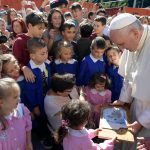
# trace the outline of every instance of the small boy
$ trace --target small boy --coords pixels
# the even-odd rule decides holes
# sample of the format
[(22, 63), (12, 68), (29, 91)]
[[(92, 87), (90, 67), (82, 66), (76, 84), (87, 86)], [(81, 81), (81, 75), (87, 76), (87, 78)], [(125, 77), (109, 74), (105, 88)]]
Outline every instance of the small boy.
[(25, 97), (27, 101), (28, 107), (31, 112), (32, 117), (33, 121), (33, 127), (36, 131), (40, 138), (46, 138), (48, 129), (47, 128), (47, 120), (44, 109), (44, 99), (46, 94), (50, 87), (51, 76), (51, 72), (50, 65), (44, 62), (47, 60), (48, 56), (48, 52), (46, 44), (42, 39), (38, 38), (30, 38), (27, 43), (27, 48), (30, 56), (30, 60), (27, 66), (33, 73), (35, 76), (35, 82), (33, 83), (25, 81), (24, 92)]
[(50, 87), (50, 79), (51, 75), (50, 66), (46, 63), (44, 62), (47, 60), (48, 56), (48, 51), (46, 45), (46, 44), (42, 39), (38, 38), (32, 38), (28, 40), (27, 44), (27, 48), (30, 56), (30, 60), (27, 66), (27, 67), (31, 69), (35, 76), (35, 82), (33, 83), (25, 81), (25, 95), (29, 105), (29, 109), (32, 113), (35, 116), (39, 116), (41, 111), (43, 111), (43, 101), (47, 91)]
[(78, 22), (78, 26), (82, 21), (84, 21), (83, 15), (82, 6), (78, 3), (76, 2), (74, 3), (70, 6), (71, 12), (73, 16), (73, 18)]
[(80, 31), (81, 37), (78, 41), (77, 39), (77, 59), (79, 62), (83, 60), (82, 59), (86, 56), (90, 54), (90, 48), (92, 40), (90, 38), (91, 33), (92, 35), (93, 28), (91, 24), (89, 23), (81, 23), (80, 26)]
[(28, 33), (19, 35), (14, 44), (13, 49), (13, 54), (17, 59), (19, 63), (19, 64), (24, 75), (26, 80), (30, 82), (34, 82), (35, 81), (35, 77), (33, 73), (31, 71), (26, 65), (28, 64), (30, 59), (29, 54), (29, 52), (27, 50), (27, 41), (32, 37), (38, 37), (38, 38), (42, 37), (43, 32), (45, 27), (45, 22), (43, 18), (44, 17), (39, 14), (35, 13), (30, 13), (32, 14), (27, 15), (26, 20), (26, 24), (28, 29)]
[(83, 13), (82, 6), (78, 3), (76, 2), (74, 3), (70, 6), (71, 12), (75, 21), (77, 25), (77, 28), (76, 39), (79, 39), (80, 38), (80, 34), (78, 29), (81, 22), (86, 21), (87, 20), (83, 18)]
[(99, 36), (103, 36), (103, 32), (106, 25), (106, 21), (107, 21), (105, 17), (101, 16), (97, 16), (94, 20), (94, 32), (91, 36), (92, 41), (95, 37)]
[(103, 55), (105, 50), (106, 44), (104, 38), (100, 37), (97, 37), (92, 41), (91, 46), (91, 51), (90, 55), (86, 56), (82, 61), (80, 67), (80, 69), (77, 80), (77, 85), (80, 86), (87, 86), (93, 74), (98, 73), (104, 73), (105, 71), (105, 63), (103, 59)]
[(65, 22), (62, 28), (62, 30), (63, 40), (66, 41), (70, 42), (73, 46), (74, 56), (75, 59), (77, 59), (77, 43), (74, 41), (76, 36), (76, 27), (74, 22), (72, 21), (74, 20), (69, 20)]
[(62, 30), (63, 40), (70, 42), (74, 41), (74, 40), (76, 33), (76, 27), (74, 23), (73, 24), (73, 20), (70, 20), (66, 21), (63, 25)]

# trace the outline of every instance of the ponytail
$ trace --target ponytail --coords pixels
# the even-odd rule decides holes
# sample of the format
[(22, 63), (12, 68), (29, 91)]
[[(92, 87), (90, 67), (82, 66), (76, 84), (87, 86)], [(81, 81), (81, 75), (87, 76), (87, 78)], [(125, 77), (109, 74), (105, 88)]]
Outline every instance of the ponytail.
[(56, 143), (61, 144), (62, 143), (64, 138), (68, 133), (68, 127), (66, 126), (61, 126), (54, 135), (54, 136)]

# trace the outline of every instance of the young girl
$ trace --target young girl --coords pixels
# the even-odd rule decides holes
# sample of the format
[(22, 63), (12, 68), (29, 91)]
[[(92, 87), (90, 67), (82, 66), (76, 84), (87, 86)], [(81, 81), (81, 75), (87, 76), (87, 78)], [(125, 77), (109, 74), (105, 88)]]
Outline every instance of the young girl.
[(10, 31), (12, 31), (11, 27), (11, 23), (16, 17), (17, 19), (17, 12), (14, 8), (10, 8), (7, 12), (7, 29)]
[(54, 74), (51, 81), (51, 90), (49, 90), (45, 98), (44, 102), (44, 106), (45, 110), (50, 126), (50, 129), (53, 133), (56, 129), (57, 130), (61, 123), (60, 116), (60, 111), (63, 105), (64, 105), (70, 100), (73, 98), (70, 94), (74, 86), (75, 82), (75, 80), (72, 74), (66, 74), (62, 75), (58, 74)]
[(98, 127), (99, 126), (100, 112), (101, 106), (106, 104), (111, 103), (111, 91), (107, 89), (108, 83), (108, 79), (106, 75), (104, 74), (97, 73), (93, 75), (90, 82), (89, 86), (88, 86), (84, 88), (85, 98), (91, 105), (93, 109), (92, 111), (93, 111), (92, 115), (92, 119), (95, 124), (95, 127)]
[(46, 30), (45, 31), (43, 35), (43, 37), (45, 41), (47, 44), (48, 49), (49, 53), (49, 57), (50, 56), (54, 57), (54, 52), (55, 54), (54, 50), (55, 48), (53, 47), (55, 42), (56, 42), (63, 39), (61, 32), (62, 31), (62, 27), (64, 23), (64, 19), (63, 14), (59, 10), (54, 8), (53, 10), (52, 8), (48, 16), (48, 29)]
[(91, 47), (91, 54), (85, 57), (82, 61), (80, 66), (80, 70), (78, 76), (77, 82), (79, 86), (84, 86), (88, 85), (89, 82), (91, 77), (92, 77), (92, 75), (98, 72), (99, 73), (104, 73), (105, 71), (105, 63), (103, 59), (103, 55), (105, 50), (106, 44), (104, 38), (100, 37), (95, 38), (92, 42)]
[(78, 64), (76, 60), (72, 58), (73, 56), (73, 48), (72, 44), (66, 41), (61, 41), (58, 45), (57, 59), (56, 59), (52, 65), (52, 72), (55, 73), (63, 74), (66, 73), (70, 73), (76, 76), (77, 76), (77, 74)]
[(13, 46), (13, 45), (18, 35), (23, 33), (27, 33), (27, 28), (24, 20), (20, 18), (15, 18), (12, 22), (11, 24), (12, 32), (10, 35), (9, 41), (11, 45), (12, 48)]
[(122, 76), (118, 74), (119, 64), (120, 57), (121, 55), (121, 51), (117, 48), (119, 47), (113, 47), (115, 46), (111, 47), (106, 50), (106, 54), (108, 61), (107, 70), (106, 68), (107, 72), (107, 73), (109, 77), (111, 80), (111, 85), (110, 89), (112, 93), (112, 102), (119, 99), (120, 94), (123, 83), (123, 78)]
[(34, 150), (32, 149), (31, 136), (31, 126), (32, 128), (31, 122), (30, 113), (26, 107), (22, 104), (19, 104), (20, 90), (18, 85), (14, 79), (8, 78), (2, 78), (4, 79), (0, 79), (0, 149), (3, 150), (28, 150)]
[(98, 144), (94, 143), (91, 139), (97, 136), (100, 129), (92, 130), (94, 129), (87, 130), (85, 127), (86, 123), (87, 124), (89, 116), (90, 116), (90, 107), (88, 103), (89, 102), (78, 100), (73, 100), (68, 103), (63, 107), (61, 112), (62, 116), (62, 124), (58, 131), (56, 135), (56, 141), (60, 143), (63, 142), (63, 146), (64, 150), (107, 150), (113, 150), (114, 144), (115, 139), (109, 140), (107, 140), (103, 143)]
[(4, 54), (0, 56), (0, 58), (2, 62), (3, 66), (2, 64), (2, 73), (5, 78), (6, 76), (12, 78), (16, 80), (20, 87), (21, 91), (21, 96), (20, 94), (21, 100), (24, 104), (23, 99), (24, 99), (23, 94), (24, 82), (24, 78), (22, 74), (21, 76), (20, 69), (20, 68), (16, 59), (12, 54)]

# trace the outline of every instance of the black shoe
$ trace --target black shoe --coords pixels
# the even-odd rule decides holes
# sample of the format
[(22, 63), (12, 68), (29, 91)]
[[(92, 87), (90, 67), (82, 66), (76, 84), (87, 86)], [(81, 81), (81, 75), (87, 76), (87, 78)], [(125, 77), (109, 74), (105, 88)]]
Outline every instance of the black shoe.
[(44, 148), (47, 149), (51, 150), (53, 147), (53, 143), (50, 139), (46, 139), (41, 142)]

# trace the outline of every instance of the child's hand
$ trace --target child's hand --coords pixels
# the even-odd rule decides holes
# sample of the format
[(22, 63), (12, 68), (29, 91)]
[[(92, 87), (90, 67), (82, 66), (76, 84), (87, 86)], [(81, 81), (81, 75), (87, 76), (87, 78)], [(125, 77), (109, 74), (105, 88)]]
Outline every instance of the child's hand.
[(109, 105), (118, 106), (123, 106), (124, 104), (125, 103), (119, 100), (114, 101), (112, 104)]
[(26, 150), (33, 150), (33, 147), (31, 142), (29, 143), (27, 143), (26, 148)]
[(35, 81), (35, 76), (31, 70), (31, 69), (26, 66), (25, 66), (21, 68), (23, 69), (22, 70), (25, 77), (26, 81), (34, 83)]
[(95, 129), (95, 135), (98, 136), (99, 131), (103, 130), (99, 128), (97, 129)]
[(50, 38), (54, 40), (57, 33), (55, 29), (50, 29), (49, 33), (50, 37)]
[(33, 111), (34, 115), (39, 116), (40, 116), (40, 110), (38, 106), (34, 108)]
[(128, 125), (128, 128), (131, 128), (133, 133), (135, 134), (139, 132), (139, 131), (142, 127), (142, 125), (138, 122), (137, 121), (133, 122), (133, 123)]

